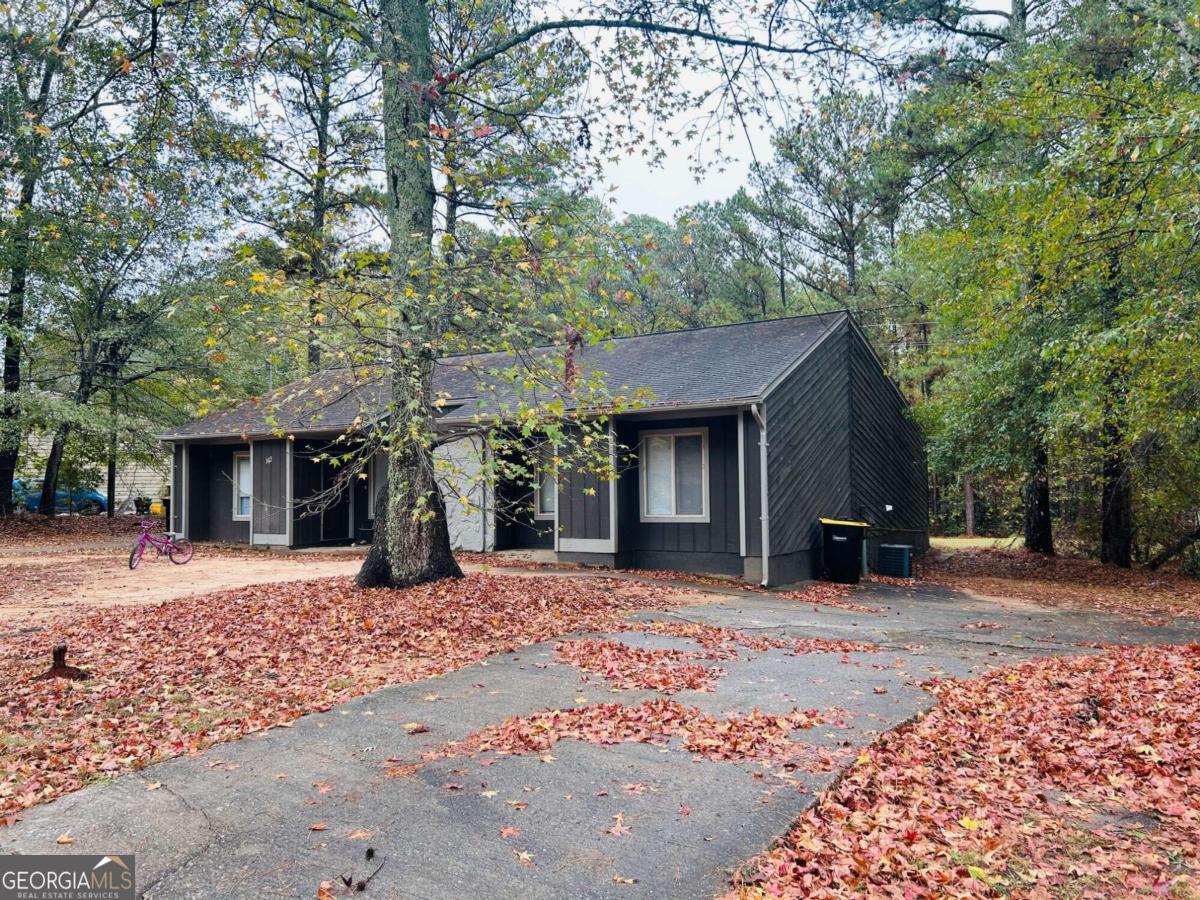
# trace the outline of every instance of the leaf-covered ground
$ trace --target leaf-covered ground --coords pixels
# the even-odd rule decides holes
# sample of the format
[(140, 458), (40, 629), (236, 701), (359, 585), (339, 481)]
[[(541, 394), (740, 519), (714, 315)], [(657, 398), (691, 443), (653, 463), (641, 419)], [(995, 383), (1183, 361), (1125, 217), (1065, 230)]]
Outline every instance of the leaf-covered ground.
[(920, 721), (880, 737), (777, 847), (747, 866), (733, 895), (741, 898), (861, 896), (911, 898), (996, 896), (1106, 898), (1141, 895), (1192, 898), (1200, 893), (1200, 646), (1122, 648), (1096, 656), (1036, 660), (974, 680), (930, 684), (940, 703)]
[[(794, 709), (781, 714), (753, 709), (745, 715), (718, 716), (663, 696), (632, 704), (604, 703), (568, 709), (553, 709), (508, 719), (426, 753), (420, 762), (391, 761), (386, 773), (393, 777), (409, 777), (429, 761), (442, 758), (471, 757), (486, 753), (517, 755), (547, 752), (561, 740), (576, 740), (604, 746), (630, 742), (664, 746), (674, 741), (685, 751), (713, 761), (754, 761), (789, 781), (794, 770), (831, 771), (841, 764), (833, 759), (846, 753), (826, 750), (795, 739), (796, 733), (825, 723), (843, 728), (845, 710)], [(603, 676), (615, 690), (642, 689), (670, 695), (684, 689), (711, 690), (724, 669), (702, 666), (696, 660), (733, 660), (746, 651), (789, 650), (792, 655), (811, 653), (840, 653), (847, 664), (851, 652), (878, 653), (879, 647), (868, 643), (822, 638), (774, 638), (697, 622), (660, 620), (622, 623), (618, 630), (681, 638), (696, 642), (703, 650), (685, 650), (633, 647), (613, 639), (579, 639), (556, 644), (556, 657), (587, 672)]]
[[(784, 599), (866, 613), (883, 613), (883, 609), (854, 603), (845, 598), (852, 588), (846, 585), (823, 582), (811, 582), (801, 590), (783, 591), (764, 588), (757, 584), (736, 578), (670, 570), (632, 569), (620, 569), (621, 574), (655, 581), (684, 582), (712, 587), (767, 594)], [(594, 571), (598, 568), (575, 563), (539, 562), (502, 554), (488, 553), (460, 552), (455, 555), (459, 561), (488, 567), (530, 570)]]
[(646, 689), (669, 695), (685, 690), (713, 691), (716, 679), (724, 676), (724, 669), (701, 665), (697, 660), (704, 658), (703, 652), (687, 650), (633, 647), (616, 640), (580, 639), (557, 644), (555, 650), (556, 658), (605, 679), (613, 690)]
[(78, 592), (89, 580), (94, 563), (94, 558), (83, 562), (76, 561), (66, 564), (61, 561), (50, 563), (19, 562), (0, 564), (0, 606), (42, 601), (46, 597), (70, 593), (78, 596)]
[[(530, 580), (522, 577), (478, 574), (403, 591), (365, 591), (343, 578), (264, 585), (75, 618), (28, 635), (6, 638), (0, 651), (0, 816), (49, 800), (86, 784), (319, 711), (379, 687), (444, 673), (493, 654), (572, 632), (613, 630), (630, 611), (681, 603), (680, 592), (669, 587), (598, 578)], [(88, 681), (33, 680), (48, 667), (51, 646), (61, 641), (70, 646), (69, 662), (94, 674)]]
[(796, 710), (780, 715), (754, 710), (744, 716), (718, 717), (668, 698), (655, 698), (636, 704), (598, 704), (572, 709), (557, 709), (509, 719), (428, 754), (426, 758), (472, 756), (487, 752), (510, 754), (544, 753), (561, 740), (577, 740), (602, 745), (632, 742), (666, 745), (673, 738), (681, 738), (682, 749), (713, 760), (756, 760), (771, 764), (785, 764), (809, 753), (810, 747), (791, 738), (795, 732), (828, 722), (827, 714), (814, 710)]
[(687, 650), (630, 646), (618, 640), (586, 638), (556, 644), (556, 657), (579, 668), (585, 672), (603, 677), (613, 690), (647, 689), (670, 695), (686, 690), (713, 691), (717, 679), (727, 674), (719, 667), (701, 665), (698, 660), (729, 660), (739, 658), (738, 646), (760, 652), (772, 649), (790, 649), (793, 655), (817, 652), (876, 652), (879, 648), (867, 643), (818, 638), (784, 639), (753, 635), (729, 628), (693, 622), (657, 621), (623, 623), (622, 632), (640, 632), (687, 639), (699, 643), (704, 650)]
[[(0, 547), (29, 547), (36, 546), (63, 552), (73, 552), (79, 545), (113, 541), (127, 537), (131, 540), (136, 536), (141, 518), (136, 516), (115, 516), (111, 519), (106, 516), (61, 516), (49, 517), (36, 514), (26, 514), (12, 517), (0, 517)], [(161, 524), (161, 520), (148, 517), (152, 520)]]
[(948, 554), (932, 554), (925, 567), (925, 579), (988, 596), (1011, 597), (1050, 606), (1065, 605), (1099, 609), (1153, 625), (1173, 616), (1200, 617), (1200, 580), (1183, 576), (1135, 569), (1127, 570), (1089, 560), (1045, 556), (1020, 550), (979, 549), (961, 550)]

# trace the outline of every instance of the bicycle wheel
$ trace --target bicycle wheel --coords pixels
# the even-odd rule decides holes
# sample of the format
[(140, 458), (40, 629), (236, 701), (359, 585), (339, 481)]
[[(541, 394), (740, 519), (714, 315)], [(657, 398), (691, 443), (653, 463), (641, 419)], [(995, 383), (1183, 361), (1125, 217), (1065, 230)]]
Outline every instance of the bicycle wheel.
[(129, 568), (134, 571), (140, 563), (144, 552), (145, 546), (141, 541), (137, 541), (132, 547), (129, 558)]
[(174, 563), (180, 565), (187, 563), (192, 558), (194, 551), (192, 543), (186, 539), (179, 539), (177, 540), (172, 540), (168, 553), (170, 560)]

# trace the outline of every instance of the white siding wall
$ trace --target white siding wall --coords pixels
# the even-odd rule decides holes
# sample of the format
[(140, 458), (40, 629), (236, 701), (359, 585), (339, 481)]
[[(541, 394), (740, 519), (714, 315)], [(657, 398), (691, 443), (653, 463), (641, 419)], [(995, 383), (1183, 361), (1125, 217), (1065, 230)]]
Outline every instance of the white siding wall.
[[(447, 513), (451, 543), (454, 548), (471, 551), (491, 551), (495, 544), (494, 509), (489, 489), (481, 481), (482, 453), (486, 452), (481, 443), (473, 438), (464, 438), (438, 447), (435, 452), (440, 482)], [(470, 502), (467, 506), (460, 500), (465, 495)]]
[[(116, 502), (119, 507), (137, 497), (156, 499), (167, 496), (171, 462), (169, 453), (164, 449), (160, 457), (151, 464), (119, 461), (116, 473)], [(33, 457), (38, 462), (29, 473), (33, 479), (40, 479), (44, 472), (44, 457), (49, 453), (52, 441), (50, 435), (34, 433), (28, 436), (22, 460), (28, 465)], [(89, 485), (102, 494), (107, 492), (107, 476), (103, 475), (97, 484)], [(104, 461), (100, 461), (102, 470)]]

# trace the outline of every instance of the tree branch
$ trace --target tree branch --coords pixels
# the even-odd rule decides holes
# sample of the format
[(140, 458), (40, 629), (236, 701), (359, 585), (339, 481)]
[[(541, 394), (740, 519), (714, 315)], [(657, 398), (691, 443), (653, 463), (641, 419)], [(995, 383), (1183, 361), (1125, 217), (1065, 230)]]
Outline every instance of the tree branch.
[(787, 55), (813, 55), (826, 50), (844, 49), (826, 40), (810, 41), (795, 47), (783, 46), (770, 41), (725, 35), (700, 28), (669, 25), (636, 18), (611, 19), (607, 18), (579, 18), (537, 23), (480, 52), (460, 63), (452, 70), (453, 74), (461, 75), (479, 67), (544, 33), (590, 28), (610, 30), (630, 30), (700, 39), (719, 45)]

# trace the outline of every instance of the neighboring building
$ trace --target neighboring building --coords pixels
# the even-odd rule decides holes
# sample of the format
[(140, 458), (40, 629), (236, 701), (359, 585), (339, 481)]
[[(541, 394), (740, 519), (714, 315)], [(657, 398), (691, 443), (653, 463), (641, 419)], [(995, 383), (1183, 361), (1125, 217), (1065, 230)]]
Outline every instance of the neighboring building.
[[(115, 504), (118, 511), (133, 509), (135, 500), (139, 498), (154, 500), (165, 498), (169, 484), (170, 460), (167, 453), (157, 454), (150, 462), (133, 462), (121, 459), (116, 469)], [(49, 454), (52, 442), (51, 435), (36, 432), (28, 435), (22, 455), (25, 483), (41, 483), (45, 466), (45, 457)], [(101, 476), (97, 483), (69, 486), (73, 488), (91, 488), (102, 494), (107, 495), (107, 478), (101, 461)], [(67, 487), (60, 482), (59, 488)]]
[[(438, 455), (452, 458), (469, 487), (444, 486), (453, 540), (462, 549), (547, 548), (565, 561), (730, 574), (774, 586), (809, 578), (820, 570), (821, 538), (818, 517), (853, 518), (870, 523), (870, 560), (881, 543), (910, 543), (919, 553), (929, 544), (924, 443), (901, 395), (848, 313), (833, 313), (624, 338), (580, 351), (583, 367), (603, 374), (611, 392), (648, 389), (653, 396), (640, 409), (615, 416), (609, 429), (618, 446), (633, 448), (637, 458), (612, 481), (569, 473), (537, 485), (500, 482), (487, 490), (469, 475), (485, 461), (478, 438), (461, 437), (480, 414), (498, 416), (505, 386), (480, 389), (479, 370), (504, 365), (503, 356), (444, 359), (435, 368), (435, 391), (450, 398), (438, 423), (447, 436)], [(342, 434), (342, 446), (385, 412), (388, 393), (380, 381), (358, 385), (349, 370), (333, 370), (223, 413), (208, 415), (163, 437), (173, 444), (172, 528), (190, 537), (296, 547), (369, 538), (374, 496), (381, 482), (383, 458), (373, 457), (365, 476), (346, 486), (337, 467), (315, 458)], [(323, 492), (327, 502), (314, 513), (303, 501)], [(467, 490), (471, 504), (456, 499)]]

